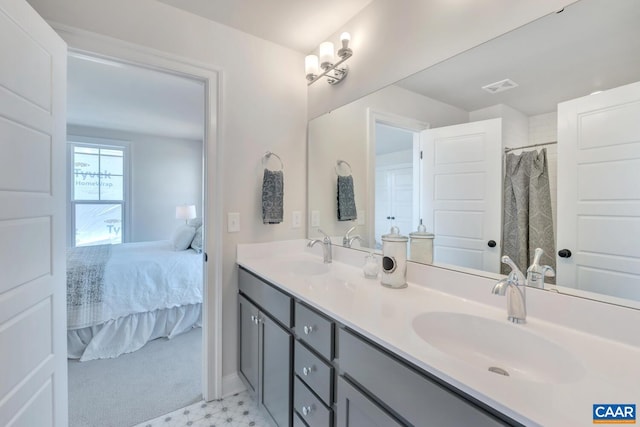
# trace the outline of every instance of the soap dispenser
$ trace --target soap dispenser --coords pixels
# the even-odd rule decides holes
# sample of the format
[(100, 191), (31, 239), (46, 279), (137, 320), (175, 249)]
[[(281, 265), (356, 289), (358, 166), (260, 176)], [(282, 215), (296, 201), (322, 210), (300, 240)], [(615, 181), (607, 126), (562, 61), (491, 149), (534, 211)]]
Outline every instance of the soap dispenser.
[(392, 226), (389, 234), (382, 235), (383, 249), (381, 280), (381, 285), (391, 288), (397, 289), (407, 287), (406, 279), (407, 257), (407, 247), (408, 237), (401, 235), (397, 226)]
[(422, 223), (421, 219), (416, 232), (409, 233), (410, 239), (410, 260), (422, 263), (427, 263), (431, 264), (433, 261), (433, 246), (434, 234), (426, 232), (426, 228)]

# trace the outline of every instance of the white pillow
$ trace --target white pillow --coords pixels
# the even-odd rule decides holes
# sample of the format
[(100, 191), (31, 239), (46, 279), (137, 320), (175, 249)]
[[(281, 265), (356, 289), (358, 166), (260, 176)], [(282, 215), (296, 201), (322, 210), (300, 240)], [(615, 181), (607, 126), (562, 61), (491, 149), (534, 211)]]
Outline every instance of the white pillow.
[(180, 251), (188, 249), (195, 235), (196, 229), (193, 227), (185, 224), (180, 226), (175, 230), (171, 239), (173, 245), (174, 251)]
[(190, 247), (196, 251), (197, 253), (201, 253), (202, 251), (203, 230), (203, 226), (199, 226), (196, 231), (195, 235), (190, 245)]
[(192, 218), (194, 219), (190, 219), (187, 221), (187, 225), (191, 226), (197, 229), (198, 227), (202, 226), (203, 222), (202, 218)]

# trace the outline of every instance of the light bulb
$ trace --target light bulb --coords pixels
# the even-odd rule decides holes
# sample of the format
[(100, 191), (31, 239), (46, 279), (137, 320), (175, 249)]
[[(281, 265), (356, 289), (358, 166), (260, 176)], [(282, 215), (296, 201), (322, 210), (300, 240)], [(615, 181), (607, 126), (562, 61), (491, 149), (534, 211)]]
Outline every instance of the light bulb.
[(340, 37), (342, 45), (342, 48), (338, 50), (337, 54), (341, 59), (345, 59), (351, 56), (352, 56), (352, 50), (348, 47), (350, 40), (350, 34), (347, 32), (343, 32)]
[(320, 44), (319, 49), (320, 63), (322, 68), (325, 69), (331, 66), (334, 62), (334, 47), (332, 42), (324, 42)]

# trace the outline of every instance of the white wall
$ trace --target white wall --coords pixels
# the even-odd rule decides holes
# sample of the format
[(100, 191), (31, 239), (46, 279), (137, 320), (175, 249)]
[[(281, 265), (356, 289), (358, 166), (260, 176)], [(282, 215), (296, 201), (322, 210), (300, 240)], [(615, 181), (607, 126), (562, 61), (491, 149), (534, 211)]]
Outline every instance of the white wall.
[[(336, 196), (336, 175), (334, 166), (337, 159), (347, 160), (352, 167), (356, 205), (360, 222), (358, 233), (366, 235), (367, 225), (373, 218), (374, 213), (365, 211), (369, 205), (367, 178), (367, 159), (369, 155), (367, 135), (368, 109), (426, 122), (432, 127), (468, 122), (468, 113), (460, 109), (423, 96), (396, 86), (390, 86), (317, 118), (309, 122), (309, 169), (308, 173), (309, 187), (308, 197), (309, 203), (309, 214), (317, 210), (320, 214), (320, 225), (324, 232), (332, 236), (343, 235), (354, 224), (350, 222), (339, 222), (336, 218), (337, 203)], [(309, 236), (318, 237), (316, 230), (310, 228)]]
[(195, 204), (198, 216), (202, 216), (202, 185), (203, 181), (202, 168), (202, 141), (170, 138), (159, 136), (88, 127), (69, 125), (67, 129), (68, 135), (120, 140), (129, 142), (130, 176), (130, 195), (128, 241), (135, 242), (169, 239), (177, 226), (184, 221), (175, 220), (175, 206), (182, 204)]
[(547, 14), (561, 9), (576, 0), (488, 0), (480, 1), (460, 0), (454, 1), (432, 0), (375, 0), (353, 19), (341, 26), (336, 33), (326, 39), (339, 46), (339, 34), (344, 31), (351, 32), (351, 44), (354, 54), (347, 62), (350, 68), (348, 77), (336, 87), (321, 81), (309, 87), (309, 117), (313, 118), (426, 68)]
[[(55, 0), (30, 0), (31, 5), (47, 20), (98, 33), (183, 57), (222, 70), (222, 109), (220, 117), (222, 162), (223, 207), (224, 212), (239, 212), (241, 216), (241, 232), (223, 235), (223, 376), (237, 372), (237, 270), (235, 259), (237, 243), (304, 238), (305, 228), (291, 229), (291, 210), (305, 211), (306, 153), (306, 110), (307, 88), (302, 69), (305, 55), (199, 17), (153, 0)], [(285, 165), (285, 222), (278, 225), (263, 225), (261, 221), (260, 188), (262, 176), (261, 156), (268, 149), (280, 155)], [(210, 225), (219, 218), (208, 217)]]

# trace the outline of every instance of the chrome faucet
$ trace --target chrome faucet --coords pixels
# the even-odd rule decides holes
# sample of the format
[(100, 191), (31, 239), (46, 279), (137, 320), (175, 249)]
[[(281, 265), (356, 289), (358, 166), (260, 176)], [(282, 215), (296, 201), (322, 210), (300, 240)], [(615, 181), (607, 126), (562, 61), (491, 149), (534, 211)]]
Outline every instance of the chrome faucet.
[(357, 225), (355, 225), (348, 229), (343, 238), (342, 245), (343, 243), (343, 247), (345, 247), (350, 248), (353, 240), (351, 240), (350, 233), (356, 229), (357, 227)]
[(526, 278), (520, 270), (510, 258), (506, 255), (502, 257), (502, 262), (510, 266), (512, 270), (507, 278), (501, 280), (492, 288), (492, 293), (496, 295), (506, 295), (507, 299), (507, 311), (508, 319), (512, 322), (521, 324), (526, 322)]
[(332, 262), (332, 243), (330, 237), (320, 229), (317, 230), (324, 235), (323, 240), (315, 239), (309, 241), (307, 245), (309, 247), (313, 247), (315, 244), (320, 243), (323, 245), (323, 263), (327, 264)]
[(544, 252), (542, 248), (536, 248), (534, 254), (534, 259), (532, 264), (527, 270), (527, 280), (526, 282), (528, 286), (544, 289), (544, 285), (545, 277), (555, 277), (555, 271), (551, 266), (547, 265), (540, 265), (540, 260)]
[(363, 240), (359, 235), (356, 235), (349, 238), (346, 246), (344, 247), (351, 248), (352, 246), (354, 241), (358, 240), (359, 241), (361, 246), (364, 245), (364, 241)]

